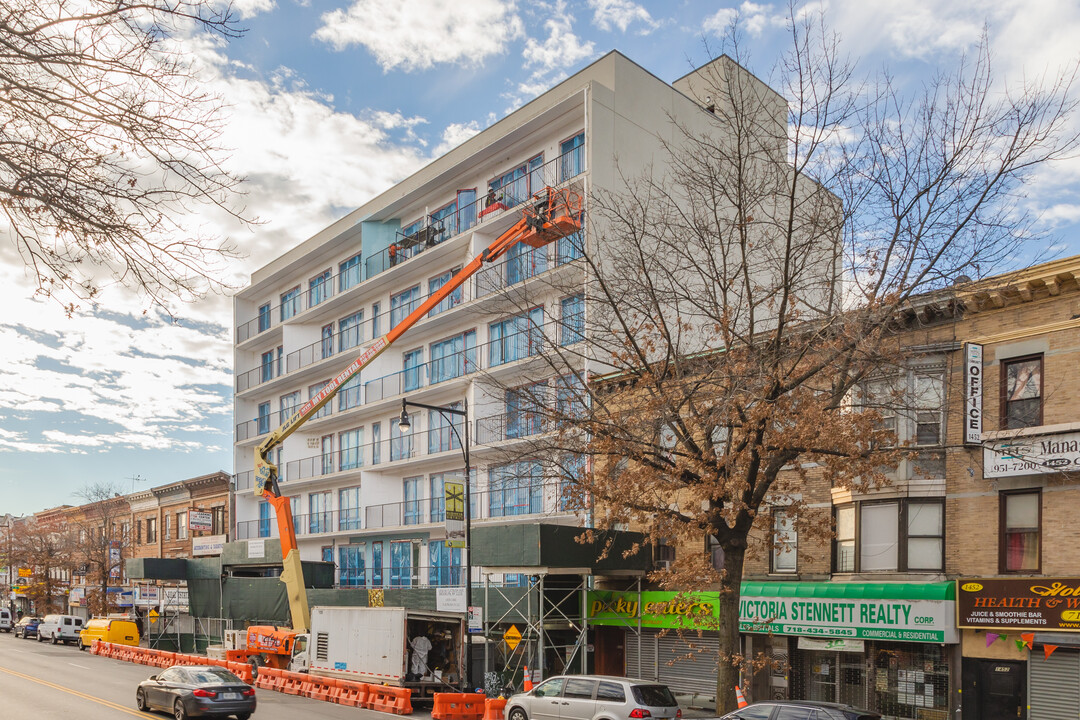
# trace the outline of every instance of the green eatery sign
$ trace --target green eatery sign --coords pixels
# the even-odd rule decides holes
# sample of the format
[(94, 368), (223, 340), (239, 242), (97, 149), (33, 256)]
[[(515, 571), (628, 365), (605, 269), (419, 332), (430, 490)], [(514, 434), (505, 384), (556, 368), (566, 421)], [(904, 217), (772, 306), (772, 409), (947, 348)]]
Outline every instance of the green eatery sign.
[[(801, 636), (918, 642), (954, 643), (958, 641), (955, 620), (955, 592), (953, 583), (748, 583), (743, 583), (740, 601), (740, 628), (742, 632)], [(715, 592), (628, 592), (594, 591), (589, 594), (589, 623), (600, 625), (642, 626), (656, 628), (714, 628), (719, 606), (719, 594)]]

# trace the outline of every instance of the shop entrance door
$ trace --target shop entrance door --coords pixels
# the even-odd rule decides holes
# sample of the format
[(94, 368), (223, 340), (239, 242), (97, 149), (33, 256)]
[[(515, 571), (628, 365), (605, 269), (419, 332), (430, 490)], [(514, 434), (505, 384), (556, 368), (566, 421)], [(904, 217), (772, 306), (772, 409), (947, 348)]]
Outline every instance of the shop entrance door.
[(865, 707), (865, 674), (862, 655), (857, 653), (822, 650), (806, 651), (806, 687), (808, 700), (831, 702), (842, 702)]
[(978, 720), (1013, 720), (1024, 717), (1023, 711), (1026, 706), (1026, 680), (1024, 663), (983, 659), (965, 659), (966, 669), (964, 695), (970, 693), (976, 701), (974, 709), (969, 706), (969, 700), (964, 703), (964, 718), (978, 718)]

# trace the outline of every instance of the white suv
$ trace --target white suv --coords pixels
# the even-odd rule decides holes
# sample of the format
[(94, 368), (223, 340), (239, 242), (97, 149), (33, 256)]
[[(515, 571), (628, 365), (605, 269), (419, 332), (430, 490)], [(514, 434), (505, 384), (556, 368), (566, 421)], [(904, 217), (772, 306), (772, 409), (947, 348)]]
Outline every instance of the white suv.
[(9, 633), (12, 632), (13, 626), (12, 615), (10, 611), (6, 609), (0, 609), (0, 631)]
[(77, 616), (65, 615), (47, 615), (39, 625), (37, 638), (39, 643), (49, 639), (54, 644), (61, 642), (66, 643), (78, 643), (79, 635), (83, 627), (83, 619)]

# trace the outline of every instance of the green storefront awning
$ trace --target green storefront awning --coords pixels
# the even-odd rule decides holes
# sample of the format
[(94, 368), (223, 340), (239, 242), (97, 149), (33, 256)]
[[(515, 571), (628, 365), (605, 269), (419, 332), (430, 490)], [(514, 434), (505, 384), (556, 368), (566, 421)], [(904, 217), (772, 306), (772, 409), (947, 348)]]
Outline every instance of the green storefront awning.
[(831, 598), (889, 600), (955, 600), (955, 583), (950, 581), (929, 583), (862, 583), (778, 582), (743, 582), (741, 588), (741, 596), (746, 597), (811, 598)]

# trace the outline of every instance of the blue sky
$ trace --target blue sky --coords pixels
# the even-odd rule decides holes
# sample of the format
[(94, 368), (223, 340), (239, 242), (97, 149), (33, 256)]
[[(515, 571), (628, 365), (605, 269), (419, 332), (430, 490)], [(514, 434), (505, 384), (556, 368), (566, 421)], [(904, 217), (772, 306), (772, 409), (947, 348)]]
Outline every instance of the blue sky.
[[(211, 213), (197, 219), (233, 239), (247, 256), (225, 270), (233, 285), (244, 285), (252, 271), (608, 51), (617, 49), (665, 81), (674, 80), (722, 49), (722, 30), (736, 11), (742, 19), (749, 69), (768, 81), (786, 39), (786, 3), (596, 0), (518, 3), (501, 0), (239, 0), (245, 36), (226, 45), (194, 40), (188, 50), (203, 63), (206, 84), (230, 102), (224, 141), (233, 149), (229, 166), (249, 178), (245, 203), (263, 224), (244, 230)], [(69, 320), (56, 304), (35, 299), (22, 267), (6, 244), (0, 248), (0, 348), (0, 512), (26, 513), (77, 500), (73, 493), (90, 482), (113, 482), (122, 490), (170, 482), (231, 467), (231, 303), (221, 295), (175, 309), (175, 321), (144, 311), (145, 300), (122, 288), (107, 289), (98, 307), (85, 307)], [(819, 9), (866, 74), (888, 66), (903, 87), (913, 90), (934, 71), (951, 66), (988, 29), (996, 67), (1006, 81), (1018, 82), (1076, 60), (1080, 5), (1073, 0), (940, 0), (816, 0), (798, 6)], [(1027, 191), (1054, 255), (1080, 253), (1080, 161), (1048, 168)]]

